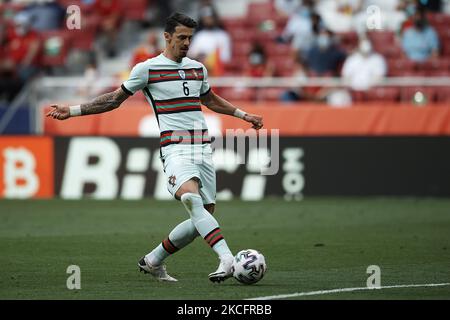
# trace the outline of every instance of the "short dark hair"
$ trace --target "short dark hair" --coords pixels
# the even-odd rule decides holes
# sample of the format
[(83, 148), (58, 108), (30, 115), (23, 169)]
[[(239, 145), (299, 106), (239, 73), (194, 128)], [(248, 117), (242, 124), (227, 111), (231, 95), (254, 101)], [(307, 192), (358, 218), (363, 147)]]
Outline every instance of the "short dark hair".
[(191, 28), (196, 28), (197, 26), (197, 22), (188, 16), (181, 13), (177, 12), (173, 13), (168, 17), (166, 21), (165, 30), (163, 31), (173, 34), (174, 31), (175, 33), (175, 28), (180, 25), (182, 25)]

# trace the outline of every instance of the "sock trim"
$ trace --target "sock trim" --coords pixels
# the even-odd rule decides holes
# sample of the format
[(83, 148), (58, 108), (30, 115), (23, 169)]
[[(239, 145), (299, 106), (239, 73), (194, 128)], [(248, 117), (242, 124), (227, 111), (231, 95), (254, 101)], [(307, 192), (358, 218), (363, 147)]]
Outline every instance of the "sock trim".
[(163, 248), (170, 254), (172, 254), (178, 251), (179, 249), (171, 242), (169, 238), (167, 238), (163, 240), (162, 243)]
[(220, 228), (218, 227), (215, 228), (208, 233), (204, 238), (207, 242), (209, 242), (212, 236), (218, 232), (220, 232)]
[(212, 247), (221, 240), (225, 238), (222, 236), (220, 228), (217, 227), (208, 233), (204, 238), (207, 243), (210, 247)]
[(219, 241), (224, 239), (224, 238), (220, 233), (218, 236), (214, 238), (215, 239), (208, 244), (212, 247), (219, 242)]

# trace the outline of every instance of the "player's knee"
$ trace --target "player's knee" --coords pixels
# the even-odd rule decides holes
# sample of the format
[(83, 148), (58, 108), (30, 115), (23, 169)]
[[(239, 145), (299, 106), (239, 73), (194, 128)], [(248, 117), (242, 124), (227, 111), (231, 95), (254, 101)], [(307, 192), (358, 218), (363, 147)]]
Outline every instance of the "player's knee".
[(215, 204), (205, 204), (204, 207), (210, 214), (213, 214), (215, 210)]
[(182, 184), (176, 193), (175, 196), (178, 200), (180, 200), (182, 195), (186, 193), (190, 193), (197, 194), (199, 193), (199, 186), (197, 178), (189, 180), (188, 181)]

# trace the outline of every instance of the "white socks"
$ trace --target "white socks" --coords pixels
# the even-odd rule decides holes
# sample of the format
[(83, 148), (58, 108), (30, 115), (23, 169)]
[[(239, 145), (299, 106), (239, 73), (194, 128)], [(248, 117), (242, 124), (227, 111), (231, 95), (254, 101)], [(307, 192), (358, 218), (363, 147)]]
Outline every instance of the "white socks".
[(191, 219), (187, 219), (176, 226), (171, 232), (167, 238), (146, 256), (147, 261), (154, 266), (160, 265), (164, 259), (190, 243), (200, 234), (213, 249), (221, 259), (230, 257), (232, 254), (225, 240), (222, 235), (217, 221), (203, 206), (202, 198), (198, 194), (186, 193), (181, 196), (181, 200), (190, 215)]
[(200, 195), (192, 193), (186, 193), (181, 196), (181, 200), (189, 214), (194, 225), (198, 232), (213, 249), (217, 253), (219, 257), (232, 255), (232, 254), (221, 233), (218, 222), (216, 220), (203, 206), (203, 202)]
[(184, 247), (193, 241), (199, 234), (196, 229), (191, 220), (192, 219), (187, 219), (176, 226), (171, 232), (167, 238), (163, 240), (161, 244), (156, 247), (153, 251), (146, 255), (147, 260), (153, 265), (156, 266), (161, 264), (163, 260), (180, 249)]

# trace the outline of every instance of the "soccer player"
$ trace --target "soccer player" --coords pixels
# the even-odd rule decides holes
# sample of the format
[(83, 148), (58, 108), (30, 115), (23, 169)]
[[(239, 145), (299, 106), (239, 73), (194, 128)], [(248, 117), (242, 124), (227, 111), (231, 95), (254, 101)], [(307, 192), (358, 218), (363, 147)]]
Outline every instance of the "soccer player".
[[(217, 221), (212, 215), (215, 208), (216, 185), (215, 172), (212, 161), (212, 152), (206, 124), (201, 108), (201, 104), (216, 112), (237, 117), (252, 124), (253, 128), (258, 130), (263, 127), (262, 116), (247, 114), (213, 92), (207, 80), (207, 71), (203, 64), (186, 57), (197, 23), (188, 16), (175, 12), (167, 19), (164, 34), (166, 45), (164, 52), (156, 57), (137, 64), (132, 70), (129, 79), (113, 92), (107, 93), (96, 98), (91, 102), (75, 106), (55, 105), (47, 115), (59, 120), (64, 120), (70, 117), (102, 113), (116, 109), (130, 96), (141, 89), (156, 115), (161, 133), (160, 147), (163, 166), (167, 179), (168, 190), (177, 199), (181, 201), (191, 217), (177, 225), (160, 244), (138, 262), (139, 269), (162, 281), (178, 281), (169, 275), (163, 262), (166, 258), (189, 244), (200, 235), (217, 254), (220, 260), (217, 270), (209, 275), (209, 279), (214, 282), (221, 282), (230, 277), (233, 255), (227, 244)], [(194, 158), (200, 153), (202, 162)]]

